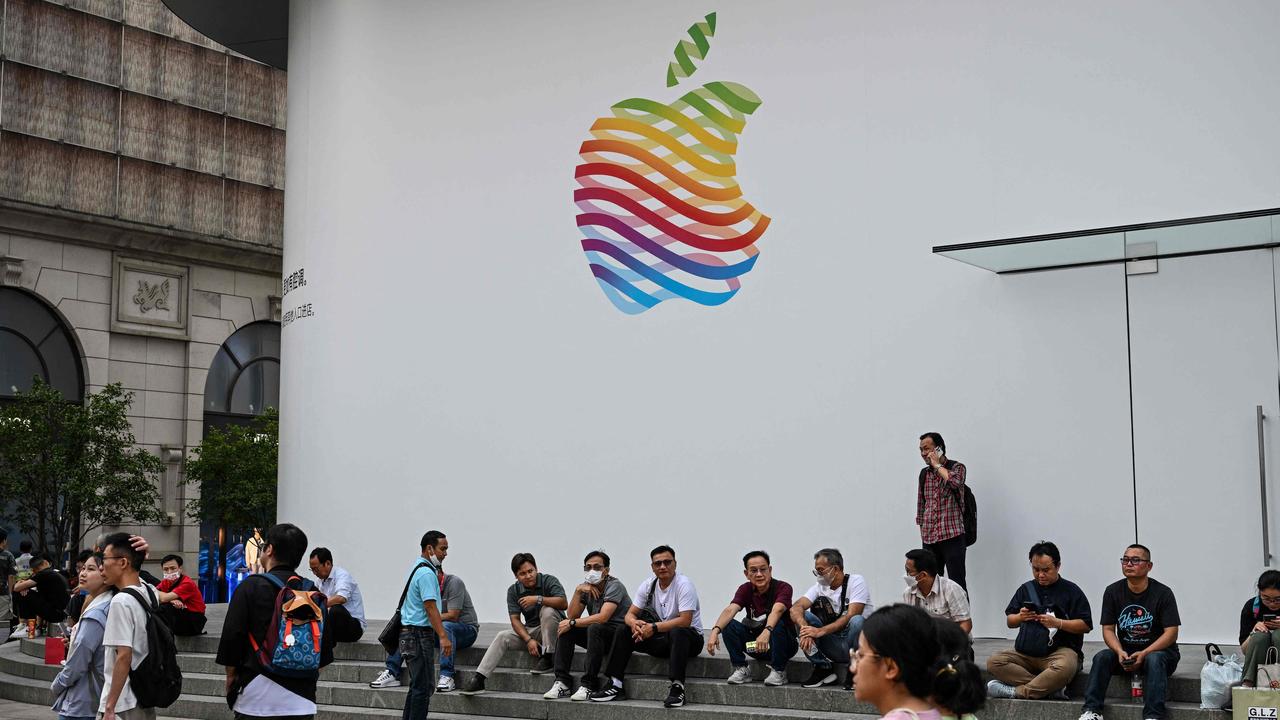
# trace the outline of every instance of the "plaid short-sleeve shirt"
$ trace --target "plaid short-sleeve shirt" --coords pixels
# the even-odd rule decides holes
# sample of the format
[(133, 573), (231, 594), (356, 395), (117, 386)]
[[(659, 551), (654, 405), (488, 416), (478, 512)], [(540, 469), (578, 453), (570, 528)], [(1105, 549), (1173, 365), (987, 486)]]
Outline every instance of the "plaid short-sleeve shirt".
[(932, 467), (923, 469), (918, 490), (916, 523), (920, 528), (922, 542), (926, 544), (938, 543), (964, 534), (962, 498), (966, 472), (964, 464), (949, 459), (944, 462), (951, 478), (945, 482)]

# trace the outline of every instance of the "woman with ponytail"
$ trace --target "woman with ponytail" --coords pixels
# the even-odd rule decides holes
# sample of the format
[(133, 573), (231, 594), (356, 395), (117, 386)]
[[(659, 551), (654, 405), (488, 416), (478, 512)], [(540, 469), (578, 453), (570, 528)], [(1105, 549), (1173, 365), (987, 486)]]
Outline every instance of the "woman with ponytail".
[(983, 706), (986, 694), (979, 668), (971, 660), (971, 639), (961, 626), (946, 618), (935, 616), (934, 620), (940, 655), (934, 667), (933, 700), (943, 719), (964, 720), (977, 720), (973, 714)]

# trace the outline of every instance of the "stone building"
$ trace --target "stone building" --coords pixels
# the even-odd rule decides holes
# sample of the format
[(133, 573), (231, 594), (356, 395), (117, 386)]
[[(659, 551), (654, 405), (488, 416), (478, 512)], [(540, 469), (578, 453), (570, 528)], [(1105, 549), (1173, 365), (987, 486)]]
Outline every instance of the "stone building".
[(130, 418), (137, 441), (167, 463), (161, 489), (167, 519), (161, 527), (145, 527), (155, 558), (166, 552), (184, 553), (194, 573), (200, 530), (182, 510), (193, 489), (179, 485), (185, 456), (202, 438), (206, 424), (240, 422), (278, 401), (286, 73), (228, 50), (190, 29), (158, 0), (5, 0), (0, 57), (0, 401), (27, 387), (35, 371), (77, 400), (117, 380), (134, 395)]

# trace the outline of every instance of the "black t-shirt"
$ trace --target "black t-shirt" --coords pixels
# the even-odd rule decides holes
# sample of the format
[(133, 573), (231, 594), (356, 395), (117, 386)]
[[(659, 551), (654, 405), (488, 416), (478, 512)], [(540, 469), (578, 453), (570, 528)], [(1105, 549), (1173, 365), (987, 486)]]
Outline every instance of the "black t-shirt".
[(34, 574), (30, 579), (35, 582), (34, 590), (38, 593), (39, 603), (44, 609), (41, 616), (50, 621), (59, 622), (65, 619), (65, 612), (70, 596), (67, 579), (57, 570), (51, 567)]
[(1252, 632), (1255, 625), (1263, 620), (1262, 614), (1276, 614), (1280, 616), (1280, 612), (1272, 611), (1261, 605), (1260, 600), (1255, 596), (1246, 601), (1241, 611), (1239, 643), (1243, 644)]
[[(1049, 586), (1035, 585), (1042, 613), (1052, 611), (1055, 617), (1065, 620), (1083, 620), (1091, 631), (1093, 627), (1091, 607), (1085, 594), (1075, 583), (1060, 577), (1056, 582)], [(1051, 641), (1050, 649), (1063, 648), (1073, 649), (1078, 653), (1082, 652), (1083, 634), (1073, 633), (1058, 630)], [(1024, 601), (1032, 600), (1024, 582), (1015, 593), (1005, 611), (1007, 615), (1018, 614)]]
[[(1145, 649), (1161, 636), (1166, 628), (1180, 626), (1181, 622), (1175, 596), (1171, 589), (1154, 579), (1148, 579), (1148, 587), (1142, 594), (1136, 594), (1130, 591), (1127, 580), (1120, 580), (1107, 587), (1104, 593), (1100, 621), (1103, 626), (1113, 625), (1122, 648), (1130, 653)], [(1178, 650), (1176, 643), (1166, 649), (1176, 654)]]

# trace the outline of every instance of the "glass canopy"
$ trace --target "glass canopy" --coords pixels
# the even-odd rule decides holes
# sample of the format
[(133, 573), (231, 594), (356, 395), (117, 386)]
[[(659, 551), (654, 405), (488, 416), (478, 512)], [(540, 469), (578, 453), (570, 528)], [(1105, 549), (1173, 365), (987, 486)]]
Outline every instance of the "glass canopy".
[(1202, 254), (1280, 246), (1280, 208), (1059, 233), (933, 247), (933, 253), (998, 273), (1010, 273), (1122, 262), (1126, 261)]

